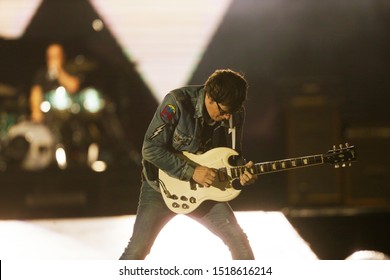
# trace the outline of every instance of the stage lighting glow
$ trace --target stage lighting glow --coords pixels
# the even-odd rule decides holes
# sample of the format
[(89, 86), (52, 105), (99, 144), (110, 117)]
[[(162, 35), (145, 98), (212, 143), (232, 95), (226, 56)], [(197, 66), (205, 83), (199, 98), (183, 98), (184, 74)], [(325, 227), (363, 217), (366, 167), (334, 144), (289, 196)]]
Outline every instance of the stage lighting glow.
[(95, 19), (92, 23), (92, 27), (95, 31), (99, 32), (100, 31), (104, 28), (104, 24), (102, 20), (98, 19)]
[(93, 143), (89, 145), (88, 149), (88, 153), (87, 157), (88, 163), (91, 169), (96, 172), (104, 172), (107, 168), (107, 163), (101, 160), (98, 160), (99, 154), (99, 146), (97, 143)]
[(107, 164), (103, 161), (96, 161), (91, 164), (91, 166), (92, 170), (96, 172), (104, 172), (107, 168)]
[[(308, 246), (281, 212), (275, 212), (249, 211), (247, 212), (236, 212), (237, 219), (249, 238), (250, 242), (255, 254), (256, 259), (319, 259)], [(177, 260), (184, 258), (187, 260), (205, 260), (206, 258), (215, 259), (222, 261), (231, 259), (230, 253), (226, 245), (217, 237), (209, 232), (206, 228), (184, 215), (178, 215), (163, 228), (156, 240), (151, 252), (147, 257), (147, 260), (153, 260), (157, 261), (162, 259)], [(194, 238), (203, 242), (188, 242)], [(211, 253), (205, 256), (206, 250)]]
[[(134, 214), (125, 216), (63, 219), (36, 220), (16, 222), (6, 221), (0, 221), (0, 259), (18, 259), (22, 254), (24, 258), (74, 260), (107, 259), (118, 259), (129, 239), (135, 219)], [(221, 240), (195, 221), (183, 215), (178, 215), (168, 223), (158, 237), (147, 260), (159, 262), (166, 260), (170, 261), (221, 262), (231, 260), (230, 252)], [(317, 260), (318, 258), (292, 227), (281, 212), (273, 212), (255, 211), (253, 212), (236, 212), (237, 219), (247, 234), (257, 260), (293, 260)]]
[(43, 101), (40, 106), (41, 111), (45, 113), (49, 112), (51, 108), (51, 106), (50, 102), (46, 101)]
[(80, 104), (76, 103), (73, 103), (70, 108), (71, 113), (76, 114), (78, 114), (81, 110)]
[[(162, 100), (166, 93), (174, 88), (185, 85), (191, 77), (198, 64), (230, 5), (233, 0), (213, 0), (212, 6), (208, 0), (189, 0), (185, 1), (177, 0), (156, 1), (152, 0), (118, 0), (114, 1), (96, 0), (89, 0), (100, 16), (90, 22), (91, 27), (95, 32), (99, 32), (106, 28), (112, 33), (129, 59), (137, 64), (137, 70), (148, 85), (158, 101)], [(17, 38), (22, 35), (24, 31), (42, 0), (0, 0), (0, 37), (11, 38)]]
[(60, 147), (57, 148), (56, 151), (55, 155), (58, 166), (61, 169), (66, 169), (67, 165), (66, 153), (65, 152), (64, 148), (60, 146)]
[(99, 154), (99, 147), (97, 143), (91, 143), (88, 148), (88, 154), (87, 152), (88, 160), (88, 164), (90, 164), (90, 166), (93, 162), (97, 161)]
[(96, 89), (92, 88), (88, 88), (84, 90), (83, 91), (82, 96), (83, 104), (84, 108), (89, 112), (91, 113), (95, 113), (102, 109), (104, 106), (104, 102), (101, 97), (99, 92)]
[(49, 102), (52, 104), (52, 107), (58, 110), (64, 110), (69, 109), (72, 103), (72, 102), (69, 96), (64, 87), (60, 86), (51, 94)]
[(229, 7), (232, 0), (213, 0), (211, 5), (209, 0), (168, 0), (164, 1), (146, 0), (118, 0), (114, 1), (96, 0), (89, 0), (104, 21), (105, 26), (113, 34), (128, 56), (130, 60), (136, 62), (137, 70), (148, 85), (158, 101), (162, 100), (166, 93), (175, 88), (186, 84), (192, 75)]
[(11, 39), (19, 38), (23, 33), (28, 25), (31, 19), (40, 5), (43, 0), (0, 0), (0, 37)]

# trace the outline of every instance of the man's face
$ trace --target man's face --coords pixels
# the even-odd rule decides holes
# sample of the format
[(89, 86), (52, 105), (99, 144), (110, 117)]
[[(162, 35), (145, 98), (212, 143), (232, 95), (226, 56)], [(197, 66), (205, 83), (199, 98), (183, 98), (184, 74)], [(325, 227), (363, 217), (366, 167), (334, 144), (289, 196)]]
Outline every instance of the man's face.
[(231, 114), (229, 110), (229, 107), (222, 104), (218, 103), (211, 98), (208, 94), (206, 94), (205, 101), (205, 105), (210, 118), (216, 121), (228, 120), (230, 118)]
[(64, 60), (64, 55), (62, 47), (58, 45), (53, 45), (49, 47), (47, 51), (47, 63), (49, 68), (53, 68), (57, 69), (61, 67), (62, 67)]

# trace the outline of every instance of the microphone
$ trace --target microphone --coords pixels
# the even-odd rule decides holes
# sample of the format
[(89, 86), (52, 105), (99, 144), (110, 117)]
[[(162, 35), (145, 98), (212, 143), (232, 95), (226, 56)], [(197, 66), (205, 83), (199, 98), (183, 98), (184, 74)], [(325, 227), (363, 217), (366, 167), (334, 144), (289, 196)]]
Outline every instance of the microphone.
[(57, 68), (53, 67), (50, 67), (48, 70), (48, 74), (50, 79), (53, 80), (57, 79), (58, 77), (58, 72)]

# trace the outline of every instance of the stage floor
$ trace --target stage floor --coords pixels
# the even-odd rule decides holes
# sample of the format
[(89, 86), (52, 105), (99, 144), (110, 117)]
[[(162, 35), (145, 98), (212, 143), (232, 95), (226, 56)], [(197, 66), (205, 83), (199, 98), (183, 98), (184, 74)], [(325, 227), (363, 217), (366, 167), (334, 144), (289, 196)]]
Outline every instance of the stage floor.
[[(0, 220), (0, 259), (79, 260), (114, 260), (119, 258), (130, 237), (135, 217), (134, 215), (85, 218), (22, 220)], [(251, 211), (253, 212), (236, 212), (237, 219), (247, 234), (253, 248), (256, 259), (295, 260), (314, 260), (319, 258), (313, 252), (310, 247), (299, 235), (281, 212)], [(216, 237), (199, 224), (184, 215), (178, 215), (164, 228), (158, 237), (147, 260), (194, 260), (211, 261), (231, 260), (230, 253), (225, 245)]]

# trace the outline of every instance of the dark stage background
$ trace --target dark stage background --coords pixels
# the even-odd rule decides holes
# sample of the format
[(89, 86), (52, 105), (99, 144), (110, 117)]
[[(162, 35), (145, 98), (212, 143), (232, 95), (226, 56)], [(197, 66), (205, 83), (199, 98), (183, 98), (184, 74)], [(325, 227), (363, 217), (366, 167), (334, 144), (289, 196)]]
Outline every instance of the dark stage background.
[[(187, 84), (201, 84), (216, 68), (231, 68), (244, 73), (250, 85), (244, 140), (244, 156), (257, 162), (324, 153), (336, 145), (347, 143), (356, 147), (358, 160), (349, 168), (334, 169), (331, 165), (321, 166), (263, 176), (257, 183), (243, 192), (231, 204), (237, 210), (283, 211), (291, 222), (321, 258), (344, 258), (357, 249), (371, 249), (390, 253), (390, 248), (386, 238), (390, 233), (389, 219), (390, 193), (390, 115), (388, 111), (390, 84), (387, 71), (390, 64), (390, 5), (388, 1), (376, 0), (336, 1), (233, 0), (195, 65)], [(16, 38), (0, 38), (0, 74), (1, 126), (0, 219), (31, 219), (53, 217), (71, 217), (134, 214), (137, 206), (140, 176), (139, 153), (144, 132), (159, 101), (134, 60), (128, 56), (108, 25), (98, 32), (91, 28), (91, 22), (101, 17), (95, 9), (94, 1), (80, 0), (65, 1), (43, 0), (21, 36)], [(102, 92), (108, 104), (95, 122), (99, 130), (99, 143), (108, 166), (105, 172), (96, 173), (86, 165), (78, 162), (61, 171), (54, 163), (43, 170), (35, 171), (26, 170), (7, 161), (4, 155), (7, 151), (6, 140), (9, 126), (27, 119), (29, 90), (36, 69), (44, 64), (44, 49), (52, 40), (63, 43), (74, 68), (83, 78), (83, 87), (93, 86)], [(84, 152), (86, 142), (74, 148), (80, 153)], [(164, 65), (161, 71), (170, 72), (170, 65)], [(159, 45), (149, 47), (158, 50)]]

